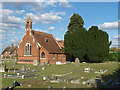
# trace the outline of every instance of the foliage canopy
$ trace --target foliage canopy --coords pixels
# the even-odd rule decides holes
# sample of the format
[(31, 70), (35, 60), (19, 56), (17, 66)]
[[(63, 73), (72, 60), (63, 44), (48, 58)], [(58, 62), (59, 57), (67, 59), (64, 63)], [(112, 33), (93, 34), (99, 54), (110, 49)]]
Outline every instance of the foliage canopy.
[(108, 56), (109, 52), (109, 48), (110, 44), (108, 38), (108, 34), (106, 32), (99, 29), (98, 28), (97, 26), (92, 26), (88, 31), (83, 27), (84, 23), (83, 19), (82, 18), (79, 14), (75, 14), (74, 12), (73, 16), (71, 16), (69, 25), (68, 26), (68, 30), (65, 35), (64, 38), (64, 50), (66, 54), (71, 55), (76, 58), (77, 57), (82, 61), (94, 62), (98, 62), (103, 60), (104, 58)]

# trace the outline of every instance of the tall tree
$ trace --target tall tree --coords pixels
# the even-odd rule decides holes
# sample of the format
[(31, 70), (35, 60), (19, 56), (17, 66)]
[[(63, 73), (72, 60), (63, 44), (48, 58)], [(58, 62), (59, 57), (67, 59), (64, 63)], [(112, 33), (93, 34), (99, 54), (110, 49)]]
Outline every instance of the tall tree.
[(83, 27), (84, 23), (83, 19), (82, 18), (79, 14), (75, 14), (75, 13), (71, 16), (70, 21), (70, 22), (68, 26), (68, 32), (72, 32), (73, 31), (78, 30)]
[(108, 57), (109, 51), (109, 47), (108, 34), (105, 32), (101, 30), (99, 30), (97, 26), (92, 26), (89, 30), (87, 34), (87, 55), (91, 62), (92, 61), (97, 62), (102, 61), (107, 55)]
[(99, 27), (95, 26), (92, 26), (88, 31), (83, 27), (84, 23), (84, 22), (81, 16), (78, 15), (80, 14), (73, 14), (73, 16), (71, 16), (69, 25), (68, 26), (68, 30), (65, 35), (64, 38), (64, 49), (65, 53), (71, 55), (75, 57), (78, 57), (81, 61), (85, 60), (83, 61), (90, 61), (97, 62), (102, 61), (107, 55), (108, 57), (109, 51), (109, 46), (111, 45), (111, 41), (109, 44), (108, 38), (108, 34), (105, 32), (97, 28)]
[(69, 25), (68, 26), (68, 30), (65, 35), (64, 38), (64, 47), (65, 53), (66, 53), (75, 57), (77, 57), (82, 60), (86, 52), (85, 48), (86, 50), (86, 43), (85, 45), (86, 41), (86, 29), (83, 27), (84, 23), (83, 19), (82, 18), (79, 14), (73, 14), (73, 16), (71, 16)]
[(86, 40), (87, 40), (86, 36), (87, 32), (85, 28), (80, 28), (80, 29), (75, 31), (72, 33), (73, 39), (73, 51), (72, 52), (75, 57), (78, 57), (82, 62), (83, 60), (83, 59), (86, 54), (86, 47), (87, 43)]

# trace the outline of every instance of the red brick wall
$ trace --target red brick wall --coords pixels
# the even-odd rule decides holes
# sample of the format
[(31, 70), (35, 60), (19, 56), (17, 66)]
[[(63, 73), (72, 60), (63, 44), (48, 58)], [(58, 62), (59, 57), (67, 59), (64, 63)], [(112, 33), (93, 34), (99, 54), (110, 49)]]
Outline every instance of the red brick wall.
[[(39, 48), (36, 43), (33, 39), (32, 35), (30, 34), (29, 33), (27, 30), (26, 35), (25, 34), (22, 40), (19, 45), (18, 50), (18, 63), (19, 61), (20, 60), (35, 60), (35, 59), (39, 60)], [(31, 45), (31, 56), (25, 56), (25, 45), (28, 41)]]
[(57, 54), (54, 54), (54, 58), (55, 57), (53, 60), (53, 54), (49, 54), (49, 60), (50, 64), (55, 64), (57, 60), (62, 62), (63, 63), (67, 62), (66, 61), (66, 55), (65, 58), (63, 58), (63, 54), (58, 54), (58, 60), (57, 58)]
[[(49, 54), (47, 50), (42, 47), (41, 46), (40, 53), (40, 62), (43, 62), (47, 63), (48, 61)], [(45, 59), (41, 58), (41, 55), (43, 51), (45, 54)]]

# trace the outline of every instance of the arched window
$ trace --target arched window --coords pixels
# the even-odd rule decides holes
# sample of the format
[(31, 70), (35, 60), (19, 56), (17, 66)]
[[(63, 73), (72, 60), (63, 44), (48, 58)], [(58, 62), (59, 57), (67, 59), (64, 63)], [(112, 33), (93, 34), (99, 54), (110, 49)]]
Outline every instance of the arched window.
[(53, 55), (53, 59), (55, 59), (54, 53)]
[(41, 58), (45, 58), (45, 53), (43, 51), (41, 54)]
[(25, 55), (31, 55), (31, 45), (28, 41), (25, 45)]

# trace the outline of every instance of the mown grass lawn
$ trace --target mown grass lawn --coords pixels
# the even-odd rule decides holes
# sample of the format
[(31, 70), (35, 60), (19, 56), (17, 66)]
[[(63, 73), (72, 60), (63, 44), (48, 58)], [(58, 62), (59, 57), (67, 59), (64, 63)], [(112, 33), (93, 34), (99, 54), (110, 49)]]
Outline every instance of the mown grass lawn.
[[(34, 66), (30, 64), (21, 64), (15, 65), (13, 68), (13, 60), (9, 61), (11, 62), (6, 62), (6, 64), (7, 68), (12, 69), (12, 68), (21, 69), (22, 66), (24, 65), (27, 70), (30, 66), (33, 70), (34, 68), (40, 71), (35, 73), (38, 74), (37, 79), (33, 79), (35, 78), (33, 77), (22, 79), (6, 78), (3, 77), (4, 73), (9, 74), (8, 72), (2, 73), (2, 87), (4, 88), (8, 86), (13, 86), (13, 82), (16, 81), (17, 81), (23, 85), (16, 88), (48, 88), (48, 86), (52, 86), (54, 88), (62, 88), (63, 86), (67, 86), (65, 87), (70, 88), (76, 85), (77, 84), (67, 83), (59, 83), (59, 84), (57, 83), (55, 84), (43, 81), (42, 79), (42, 75), (52, 76), (50, 75), (55, 74), (63, 74), (68, 73), (72, 71), (81, 70), (83, 70), (84, 67), (89, 67), (95, 69), (96, 71), (101, 70), (99, 69), (106, 70), (104, 69), (109, 70), (103, 75), (112, 75), (118, 67), (118, 62), (113, 63), (111, 62), (112, 63), (107, 62), (103, 63), (80, 63), (80, 67), (76, 67), (74, 63), (70, 63), (65, 65), (51, 65), (49, 66), (47, 65), (45, 70), (41, 70), (42, 66)], [(88, 73), (80, 71), (81, 72), (74, 72), (66, 77), (63, 78), (70, 78), (76, 76), (78, 76), (78, 78), (84, 77), (83, 81), (86, 80), (90, 79), (97, 76), (99, 74), (93, 73), (95, 72), (89, 73)], [(78, 86), (78, 88), (84, 88), (88, 86), (86, 85), (82, 85)], [(31, 85), (30, 87), (27, 85)], [(109, 78), (111, 78), (110, 76)]]

